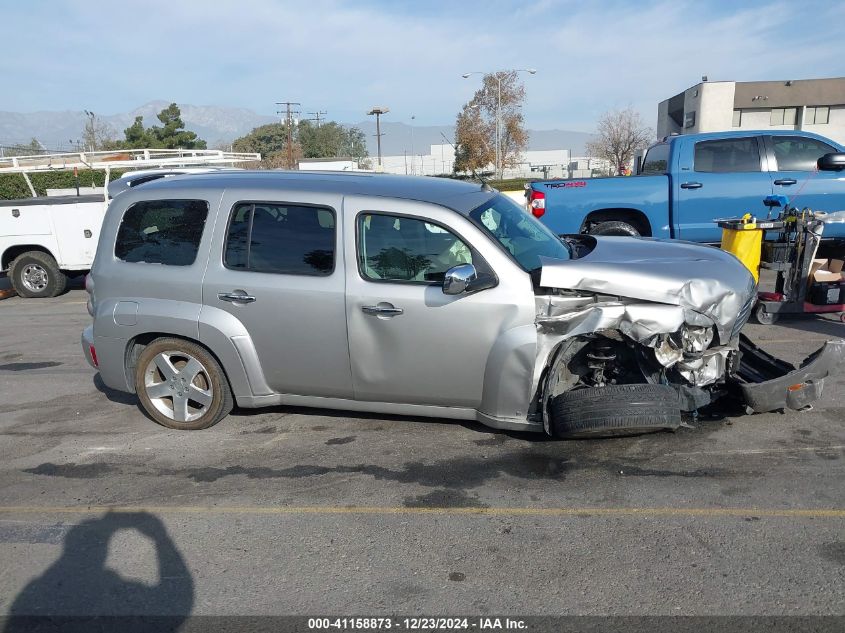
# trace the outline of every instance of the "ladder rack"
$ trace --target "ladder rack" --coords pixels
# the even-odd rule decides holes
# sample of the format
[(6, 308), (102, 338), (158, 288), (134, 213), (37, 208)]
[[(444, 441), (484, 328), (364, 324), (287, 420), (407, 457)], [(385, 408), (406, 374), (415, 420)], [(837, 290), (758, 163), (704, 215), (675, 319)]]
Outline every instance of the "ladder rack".
[(24, 178), (33, 198), (38, 197), (29, 177), (29, 173), (37, 173), (83, 169), (102, 170), (106, 171), (105, 180), (107, 189), (112, 169), (123, 169), (136, 170), (140, 169), (230, 165), (260, 161), (262, 156), (258, 153), (228, 152), (216, 150), (149, 149), (129, 149), (124, 150), (46, 154), (0, 158), (0, 173), (20, 173)]
[(260, 161), (262, 156), (258, 153), (230, 152), (215, 150), (149, 149), (129, 149), (125, 150), (46, 154), (0, 158), (0, 173), (18, 173), (56, 171), (63, 171), (75, 169), (88, 169), (99, 170), (218, 165), (229, 165)]

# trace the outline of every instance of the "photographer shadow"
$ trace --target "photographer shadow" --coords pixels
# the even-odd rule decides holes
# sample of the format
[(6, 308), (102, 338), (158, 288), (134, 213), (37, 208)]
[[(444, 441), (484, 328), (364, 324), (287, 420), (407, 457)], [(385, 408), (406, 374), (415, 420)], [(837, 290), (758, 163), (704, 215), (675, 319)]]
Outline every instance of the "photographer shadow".
[[(194, 583), (186, 564), (159, 518), (146, 512), (128, 513), (110, 513), (83, 522), (70, 529), (66, 536), (62, 556), (40, 576), (29, 583), (12, 602), (4, 628), (5, 633), (39, 630), (116, 630), (125, 631), (159, 629), (176, 631), (192, 611), (194, 600)], [(157, 559), (158, 582), (154, 585), (126, 578), (106, 566), (110, 541), (119, 530), (135, 531), (153, 541)], [(133, 560), (130, 551), (124, 559)]]

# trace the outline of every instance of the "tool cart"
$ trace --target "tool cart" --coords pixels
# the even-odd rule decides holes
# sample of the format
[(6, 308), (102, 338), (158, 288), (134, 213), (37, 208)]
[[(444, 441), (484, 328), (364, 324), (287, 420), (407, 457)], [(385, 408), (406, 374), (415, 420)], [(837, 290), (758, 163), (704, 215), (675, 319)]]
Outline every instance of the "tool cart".
[[(829, 214), (789, 206), (786, 196), (768, 196), (763, 203), (771, 209), (782, 208), (777, 218), (760, 221), (747, 214), (744, 218), (718, 221), (723, 231), (722, 248), (736, 255), (759, 281), (759, 269), (768, 269), (777, 272), (774, 291), (760, 291), (754, 311), (755, 319), (762, 324), (773, 324), (782, 313), (845, 313), (845, 278), (841, 270), (841, 259), (823, 260), (815, 259), (826, 223), (845, 221), (845, 211)], [(840, 317), (845, 323), (845, 314)]]

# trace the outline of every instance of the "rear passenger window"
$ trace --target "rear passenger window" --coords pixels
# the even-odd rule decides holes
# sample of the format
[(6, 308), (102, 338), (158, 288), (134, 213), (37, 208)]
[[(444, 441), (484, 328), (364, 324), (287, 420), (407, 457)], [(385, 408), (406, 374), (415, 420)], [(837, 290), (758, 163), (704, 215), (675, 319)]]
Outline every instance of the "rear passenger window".
[(695, 144), (694, 163), (694, 171), (699, 172), (728, 173), (733, 172), (761, 172), (759, 151), (756, 138), (747, 138), (726, 139), (700, 142)]
[(137, 263), (150, 263), (177, 266), (186, 266), (194, 264), (208, 213), (208, 203), (201, 200), (155, 200), (135, 203), (126, 210), (118, 230), (115, 247), (115, 256), (123, 261)]
[(669, 149), (669, 145), (665, 143), (651, 147), (644, 158), (640, 173), (644, 175), (664, 174), (668, 171)]
[(307, 275), (330, 275), (334, 268), (335, 246), (335, 213), (328, 208), (266, 203), (239, 203), (232, 211), (223, 263), (229, 268), (271, 273)]

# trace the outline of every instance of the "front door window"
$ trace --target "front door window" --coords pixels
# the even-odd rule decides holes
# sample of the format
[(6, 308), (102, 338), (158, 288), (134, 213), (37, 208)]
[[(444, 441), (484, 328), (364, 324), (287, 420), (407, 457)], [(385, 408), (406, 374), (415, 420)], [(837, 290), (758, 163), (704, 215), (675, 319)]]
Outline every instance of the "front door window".
[(373, 213), (363, 213), (358, 216), (358, 260), (360, 273), (365, 279), (372, 280), (417, 283), (442, 283), (446, 271), (459, 264), (474, 263), (472, 251), (463, 241), (441, 226), (415, 218)]

